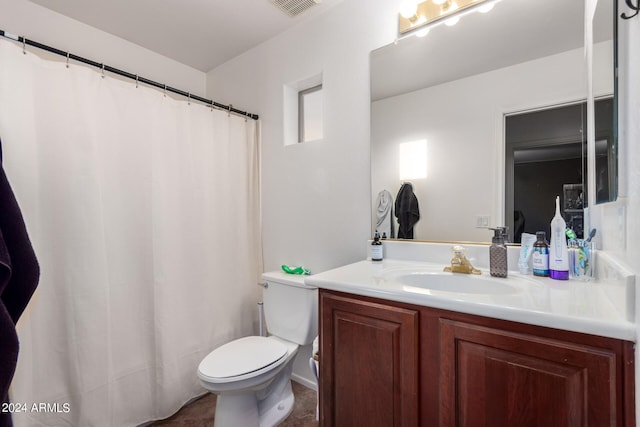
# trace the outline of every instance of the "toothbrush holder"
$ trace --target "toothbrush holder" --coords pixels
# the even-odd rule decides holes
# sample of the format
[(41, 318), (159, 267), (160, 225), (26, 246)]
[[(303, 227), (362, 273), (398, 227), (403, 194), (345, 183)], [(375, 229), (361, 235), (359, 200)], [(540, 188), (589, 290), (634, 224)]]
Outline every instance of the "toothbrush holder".
[(593, 279), (594, 263), (594, 246), (592, 241), (587, 241), (580, 239), (571, 239), (569, 242), (568, 255), (569, 253), (569, 267), (570, 277), (584, 281), (589, 281)]

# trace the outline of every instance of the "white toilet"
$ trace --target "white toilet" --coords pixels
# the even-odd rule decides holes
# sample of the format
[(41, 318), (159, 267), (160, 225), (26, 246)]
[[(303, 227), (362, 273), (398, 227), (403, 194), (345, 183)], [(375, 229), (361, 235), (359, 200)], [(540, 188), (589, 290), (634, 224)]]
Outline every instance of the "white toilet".
[(218, 395), (215, 414), (215, 427), (231, 426), (262, 427), (275, 426), (290, 414), (293, 408), (294, 399), (290, 379), (294, 360), (299, 346), (310, 344), (317, 335), (317, 289), (304, 285), (302, 276), (289, 275), (282, 272), (263, 273), (263, 299), (266, 327), (270, 335), (266, 337), (256, 336), (244, 337), (228, 343), (214, 350), (202, 360), (198, 368), (198, 376), (202, 385), (208, 390)]

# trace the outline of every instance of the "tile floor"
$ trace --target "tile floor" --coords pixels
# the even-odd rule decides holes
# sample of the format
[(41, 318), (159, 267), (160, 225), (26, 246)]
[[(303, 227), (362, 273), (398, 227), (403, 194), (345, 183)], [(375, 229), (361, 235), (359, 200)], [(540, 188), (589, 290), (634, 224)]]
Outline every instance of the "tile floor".
[[(214, 423), (214, 419), (216, 396), (210, 393), (187, 405), (171, 417), (167, 419), (153, 423), (150, 427), (213, 427)], [(292, 380), (292, 386), (295, 398), (294, 408), (289, 417), (279, 426), (284, 427), (314, 427), (319, 425), (315, 419), (316, 411), (316, 391), (308, 388)]]

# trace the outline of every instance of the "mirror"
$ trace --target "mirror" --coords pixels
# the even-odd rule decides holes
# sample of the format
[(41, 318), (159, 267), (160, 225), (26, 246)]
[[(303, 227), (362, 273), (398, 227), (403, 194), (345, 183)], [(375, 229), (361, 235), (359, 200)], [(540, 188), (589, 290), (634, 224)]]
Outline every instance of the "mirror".
[[(465, 16), (454, 26), (436, 26), (424, 37), (411, 36), (371, 52), (371, 141), (372, 225), (376, 229), (379, 192), (387, 190), (394, 202), (403, 183), (411, 183), (419, 208), (419, 220), (414, 226), (414, 238), (420, 240), (489, 242), (493, 233), (486, 228), (508, 224), (513, 231), (513, 205), (507, 206), (507, 150), (505, 136), (506, 117), (560, 106), (579, 105), (587, 99), (587, 70), (584, 52), (584, 0), (501, 0), (488, 14), (472, 13)], [(599, 0), (594, 21), (593, 90), (596, 99), (611, 99), (613, 95), (614, 0)], [(597, 146), (604, 147), (603, 160), (597, 163), (607, 165), (607, 188), (610, 194), (601, 201), (615, 199), (615, 138), (613, 134)], [(530, 188), (531, 195), (518, 195), (534, 201), (551, 221), (555, 205), (554, 198), (537, 201), (535, 188)], [(563, 196), (563, 184), (584, 185), (586, 174), (581, 171), (577, 182), (559, 182), (558, 194)], [(578, 138), (581, 163), (585, 163), (584, 137)], [(541, 168), (537, 172), (542, 176), (555, 176)], [(586, 128), (582, 122), (577, 133), (586, 135)], [(402, 160), (407, 152), (412, 164)]]
[[(505, 203), (506, 221), (513, 242), (520, 243), (522, 232), (544, 231), (550, 236), (550, 227), (548, 218), (554, 214), (554, 205), (548, 206), (548, 201), (560, 195), (562, 214), (568, 227), (573, 230), (578, 238), (583, 238), (585, 210), (588, 205), (588, 181), (585, 175), (588, 166), (584, 153), (588, 153), (586, 140), (587, 102), (580, 102), (533, 111), (505, 115)], [(594, 100), (595, 113), (596, 171), (598, 177), (596, 184), (596, 203), (609, 200), (615, 189), (614, 182), (607, 174), (614, 168), (610, 165), (609, 146), (613, 140), (613, 97), (604, 97)]]

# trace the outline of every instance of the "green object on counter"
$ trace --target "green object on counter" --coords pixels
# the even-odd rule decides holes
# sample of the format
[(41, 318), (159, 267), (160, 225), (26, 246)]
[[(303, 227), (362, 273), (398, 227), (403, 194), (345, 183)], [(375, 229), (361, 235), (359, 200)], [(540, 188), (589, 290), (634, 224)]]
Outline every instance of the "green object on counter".
[(301, 266), (295, 267), (291, 267), (286, 265), (282, 265), (281, 267), (284, 272), (289, 274), (300, 275), (309, 275), (310, 271)]

